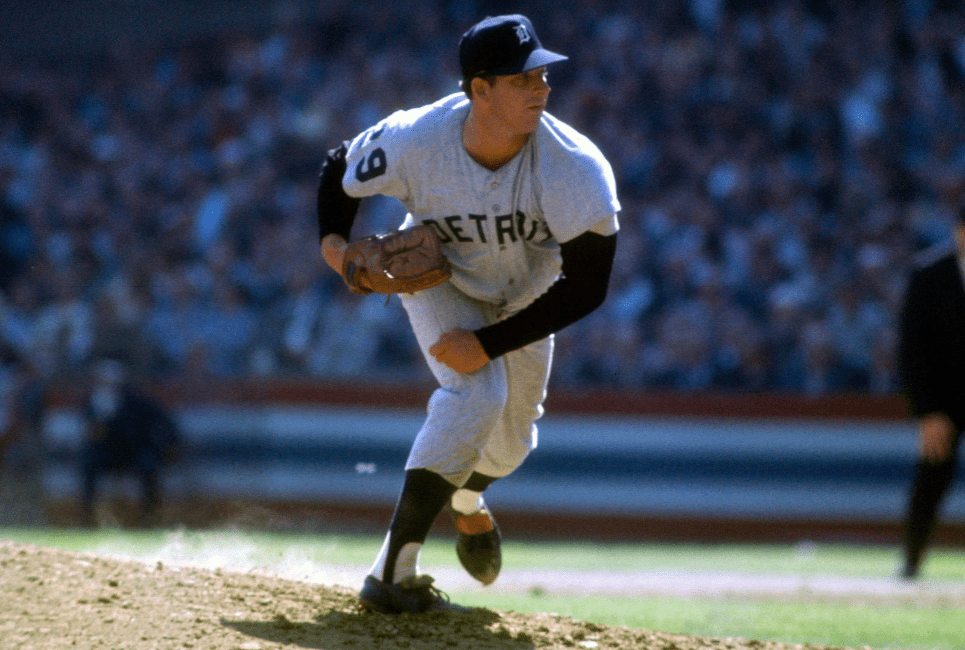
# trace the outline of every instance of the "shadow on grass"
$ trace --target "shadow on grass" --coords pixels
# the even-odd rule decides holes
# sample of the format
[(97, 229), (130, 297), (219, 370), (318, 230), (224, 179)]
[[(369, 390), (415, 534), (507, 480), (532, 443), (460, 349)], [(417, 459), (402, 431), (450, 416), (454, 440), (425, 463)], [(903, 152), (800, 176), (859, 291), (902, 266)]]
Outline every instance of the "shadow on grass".
[(340, 648), (359, 650), (399, 647), (436, 647), (454, 650), (475, 650), (479, 648), (490, 650), (534, 650), (535, 645), (527, 635), (515, 635), (500, 623), (501, 617), (498, 613), (484, 609), (475, 609), (468, 613), (435, 613), (390, 615), (335, 611), (328, 612), (316, 617), (313, 622), (294, 622), (281, 614), (269, 621), (237, 620), (222, 619), (221, 624), (245, 635), (268, 641), (317, 650), (334, 650)]

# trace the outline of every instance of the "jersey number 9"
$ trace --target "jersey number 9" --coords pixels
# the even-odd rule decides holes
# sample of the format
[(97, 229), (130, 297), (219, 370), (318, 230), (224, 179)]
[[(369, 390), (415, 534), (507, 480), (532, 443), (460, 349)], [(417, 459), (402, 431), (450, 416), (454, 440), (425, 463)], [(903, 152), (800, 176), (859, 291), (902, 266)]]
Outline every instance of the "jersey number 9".
[(387, 165), (385, 151), (381, 148), (375, 148), (369, 155), (367, 159), (363, 159), (356, 167), (355, 172), (356, 179), (360, 182), (365, 182), (373, 179), (385, 173)]

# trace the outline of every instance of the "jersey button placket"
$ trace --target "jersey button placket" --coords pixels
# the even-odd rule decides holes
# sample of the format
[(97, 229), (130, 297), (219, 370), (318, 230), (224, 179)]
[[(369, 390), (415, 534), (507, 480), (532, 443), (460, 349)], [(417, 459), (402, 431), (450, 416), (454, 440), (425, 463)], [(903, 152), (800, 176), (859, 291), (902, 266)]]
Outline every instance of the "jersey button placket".
[[(493, 193), (493, 198), (498, 198), (498, 194), (497, 192), (500, 186), (500, 181), (498, 177), (490, 179), (490, 185), (489, 185)], [(499, 216), (501, 207), (499, 203), (493, 203), (491, 206), (491, 218), (494, 219)], [(494, 245), (497, 251), (501, 252), (505, 252), (507, 249), (505, 245), (496, 244), (495, 237), (494, 240)]]

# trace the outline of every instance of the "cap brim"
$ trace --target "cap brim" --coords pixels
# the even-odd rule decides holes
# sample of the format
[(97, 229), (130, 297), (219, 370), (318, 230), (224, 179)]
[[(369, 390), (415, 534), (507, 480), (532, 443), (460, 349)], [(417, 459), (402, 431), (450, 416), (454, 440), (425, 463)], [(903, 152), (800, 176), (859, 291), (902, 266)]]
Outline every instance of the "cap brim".
[(569, 57), (543, 49), (536, 49), (530, 53), (526, 58), (522, 60), (496, 70), (490, 70), (491, 74), (502, 75), (508, 75), (517, 74), (559, 62), (567, 60)]

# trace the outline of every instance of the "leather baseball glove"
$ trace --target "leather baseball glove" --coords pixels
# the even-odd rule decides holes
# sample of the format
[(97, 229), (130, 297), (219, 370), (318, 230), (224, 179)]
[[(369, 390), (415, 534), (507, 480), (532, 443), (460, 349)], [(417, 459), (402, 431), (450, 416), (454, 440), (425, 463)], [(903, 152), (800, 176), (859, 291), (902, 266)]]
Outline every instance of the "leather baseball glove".
[(402, 293), (412, 293), (438, 285), (451, 277), (451, 266), (443, 254), (438, 235), (432, 225), (422, 225), (386, 234), (374, 235), (348, 243), (343, 259), (342, 276), (351, 291), (363, 295), (374, 292), (385, 294)]

